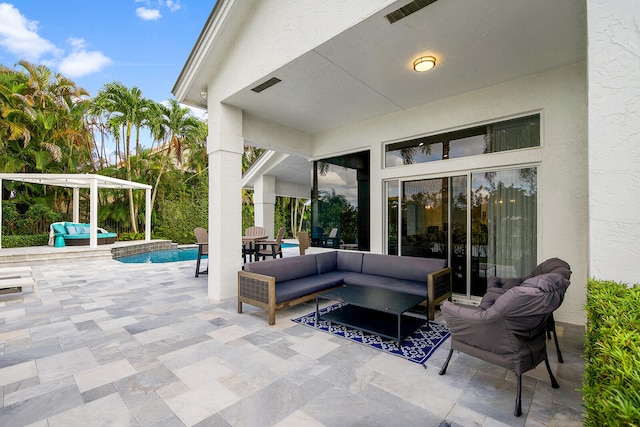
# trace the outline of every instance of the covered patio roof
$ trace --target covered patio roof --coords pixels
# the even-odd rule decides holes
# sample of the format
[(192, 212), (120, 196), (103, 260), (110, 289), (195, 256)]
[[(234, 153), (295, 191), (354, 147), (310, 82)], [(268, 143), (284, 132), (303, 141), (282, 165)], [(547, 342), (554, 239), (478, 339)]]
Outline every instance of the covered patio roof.
[[(151, 185), (94, 174), (51, 174), (29, 173), (0, 173), (0, 188), (1, 190), (3, 180), (45, 185), (73, 188), (73, 222), (79, 222), (79, 188), (90, 188), (90, 247), (97, 248), (97, 235), (98, 189), (102, 188), (119, 189), (130, 189), (145, 190), (146, 196), (145, 223), (145, 240), (150, 241), (151, 221)], [(0, 248), (2, 246), (1, 242), (2, 216), (2, 194), (0, 190)]]

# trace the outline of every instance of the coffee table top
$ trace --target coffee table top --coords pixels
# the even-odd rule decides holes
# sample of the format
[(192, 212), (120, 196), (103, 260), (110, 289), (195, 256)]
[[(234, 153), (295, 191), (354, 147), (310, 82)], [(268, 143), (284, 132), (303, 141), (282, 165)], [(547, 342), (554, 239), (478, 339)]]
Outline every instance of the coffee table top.
[(426, 299), (426, 296), (420, 296), (378, 287), (354, 285), (347, 285), (342, 287), (333, 289), (319, 294), (317, 297), (328, 300), (338, 300), (355, 306), (362, 307), (398, 315), (403, 313)]

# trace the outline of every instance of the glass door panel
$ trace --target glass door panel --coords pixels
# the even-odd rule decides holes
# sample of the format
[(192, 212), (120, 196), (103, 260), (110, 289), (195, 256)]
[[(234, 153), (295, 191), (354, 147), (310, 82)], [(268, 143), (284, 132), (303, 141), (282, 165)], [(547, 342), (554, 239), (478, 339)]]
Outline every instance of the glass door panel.
[(481, 296), (486, 292), (487, 277), (496, 276), (505, 278), (522, 277), (536, 266), (537, 252), (537, 168), (526, 168), (472, 174), (472, 195), (473, 203), (471, 215), (472, 234), (471, 269), (471, 295)]
[(451, 177), (451, 200), (450, 204), (451, 208), (451, 264), (453, 277), (452, 282), (453, 292), (455, 293), (467, 295), (467, 244), (468, 240), (467, 233), (468, 214), (467, 201), (467, 175)]
[(387, 255), (398, 255), (398, 211), (400, 210), (399, 201), (399, 181), (391, 181), (386, 182), (387, 206), (387, 222), (386, 226), (387, 230)]
[(406, 256), (427, 257), (448, 259), (448, 178), (434, 179), (404, 182), (402, 186), (401, 242), (401, 255)]

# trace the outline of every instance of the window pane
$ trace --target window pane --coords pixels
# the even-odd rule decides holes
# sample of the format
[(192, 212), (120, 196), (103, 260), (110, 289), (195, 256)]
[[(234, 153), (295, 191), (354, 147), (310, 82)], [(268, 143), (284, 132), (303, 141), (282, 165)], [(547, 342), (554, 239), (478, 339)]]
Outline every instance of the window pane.
[(531, 147), (540, 146), (540, 115), (529, 116), (456, 131), (389, 144), (385, 146), (385, 167), (390, 167), (472, 156)]
[(399, 200), (398, 195), (399, 189), (399, 185), (398, 181), (386, 182), (387, 190), (387, 254), (392, 255), (398, 255), (398, 220)]
[(407, 182), (403, 182), (402, 205), (402, 240), (401, 255), (406, 256), (441, 258), (448, 259), (448, 178), (433, 179)]

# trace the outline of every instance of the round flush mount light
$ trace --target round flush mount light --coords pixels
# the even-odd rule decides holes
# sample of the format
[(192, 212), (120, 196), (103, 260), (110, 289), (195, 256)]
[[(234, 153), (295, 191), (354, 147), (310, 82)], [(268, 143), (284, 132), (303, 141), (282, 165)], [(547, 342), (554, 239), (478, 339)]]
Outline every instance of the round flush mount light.
[(422, 56), (413, 61), (413, 69), (417, 72), (423, 72), (428, 71), (435, 67), (436, 63), (436, 58), (432, 56)]

